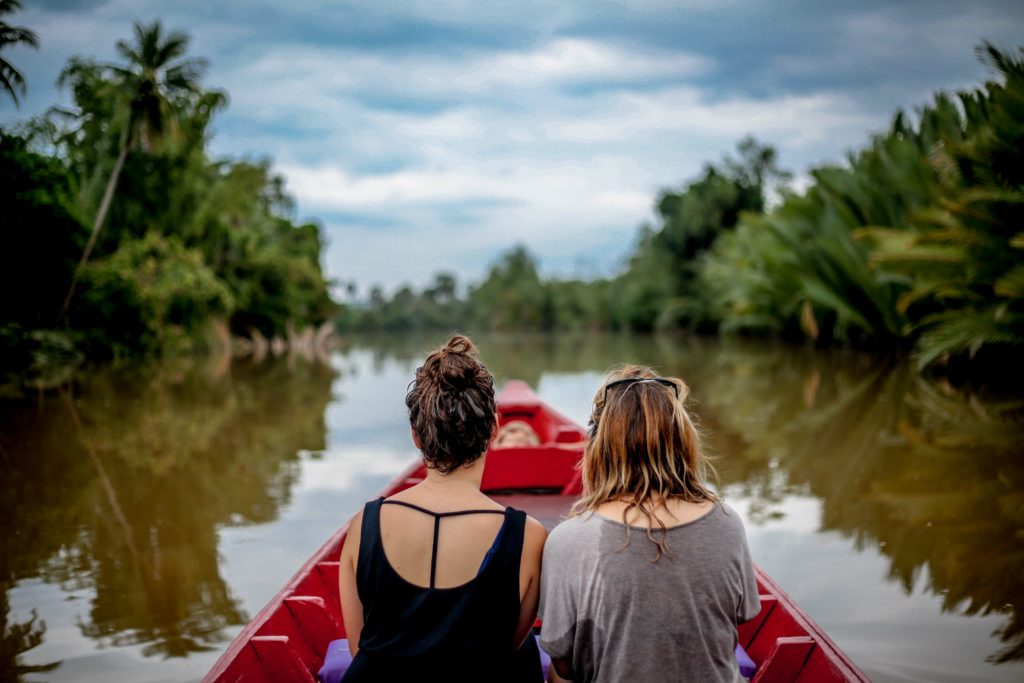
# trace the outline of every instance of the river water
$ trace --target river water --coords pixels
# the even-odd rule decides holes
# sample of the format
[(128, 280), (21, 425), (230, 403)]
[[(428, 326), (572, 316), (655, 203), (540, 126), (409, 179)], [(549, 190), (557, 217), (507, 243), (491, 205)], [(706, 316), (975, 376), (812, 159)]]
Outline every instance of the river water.
[[(417, 362), (441, 335), (351, 341), (325, 364), (300, 358), (182, 361), (89, 372), (61, 390), (0, 403), (0, 627), (0, 681), (188, 681), (200, 679), (246, 621), (263, 606), (322, 541), (416, 456), (409, 437), (402, 397)], [(478, 338), (482, 355), (500, 382), (524, 378), (558, 410), (583, 423), (604, 369), (624, 361), (642, 362), (687, 379), (718, 468), (718, 488), (744, 517), (754, 557), (874, 681), (1021, 681), (1024, 669), (1024, 400), (968, 392), (918, 377), (905, 362), (846, 352), (822, 352), (767, 343), (594, 335)]]

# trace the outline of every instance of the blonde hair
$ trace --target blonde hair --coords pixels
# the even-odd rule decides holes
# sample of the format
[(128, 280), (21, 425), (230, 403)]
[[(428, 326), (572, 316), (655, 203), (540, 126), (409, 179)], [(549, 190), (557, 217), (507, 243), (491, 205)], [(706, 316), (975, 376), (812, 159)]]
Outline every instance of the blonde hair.
[[(704, 484), (713, 469), (702, 448), (699, 432), (684, 406), (688, 393), (688, 386), (679, 378), (661, 378), (650, 367), (627, 365), (608, 373), (595, 397), (582, 463), (583, 494), (570, 511), (573, 516), (595, 511), (602, 504), (611, 501), (623, 501), (627, 503), (622, 520), (624, 524), (631, 509), (636, 508), (648, 520), (647, 537), (657, 548), (656, 562), (663, 554), (670, 554), (667, 544), (667, 527), (653, 514), (657, 503), (673, 498), (693, 503), (717, 501), (719, 497)], [(612, 383), (630, 379), (655, 381), (637, 381), (609, 387)], [(660, 538), (655, 538), (653, 530), (656, 523), (661, 529)], [(626, 546), (630, 541), (628, 523)]]

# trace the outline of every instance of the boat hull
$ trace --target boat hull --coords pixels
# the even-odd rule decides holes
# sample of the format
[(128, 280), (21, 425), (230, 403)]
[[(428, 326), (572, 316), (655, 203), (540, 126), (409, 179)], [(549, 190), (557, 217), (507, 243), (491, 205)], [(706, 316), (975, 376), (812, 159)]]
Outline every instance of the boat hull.
[[(330, 642), (344, 636), (338, 585), (338, 558), (348, 530), (347, 523), (328, 538), (273, 599), (244, 627), (204, 679), (204, 683), (268, 683), (282, 681), (314, 683)], [(498, 397), (500, 422), (519, 420), (528, 422), (540, 438), (541, 446), (493, 449), (488, 454), (481, 488), (499, 501), (525, 511), (550, 528), (560, 521), (581, 490), (577, 467), (585, 434), (581, 427), (545, 404), (523, 382), (510, 382)], [(739, 642), (758, 666), (754, 683), (857, 681), (868, 680), (810, 617), (759, 568), (755, 566), (762, 607), (756, 618), (739, 626)], [(380, 494), (388, 497), (421, 481), (426, 473), (422, 462), (414, 463), (392, 480)]]

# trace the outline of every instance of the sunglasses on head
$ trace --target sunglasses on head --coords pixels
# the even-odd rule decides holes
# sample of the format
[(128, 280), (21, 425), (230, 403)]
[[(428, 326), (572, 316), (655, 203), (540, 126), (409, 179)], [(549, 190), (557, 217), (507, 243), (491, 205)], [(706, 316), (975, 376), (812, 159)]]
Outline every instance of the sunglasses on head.
[(679, 386), (670, 380), (659, 377), (637, 377), (618, 380), (605, 384), (603, 401), (607, 403), (607, 398), (608, 390), (615, 387), (633, 384), (643, 382), (654, 382), (666, 387), (671, 388), (674, 392), (676, 400), (679, 398)]

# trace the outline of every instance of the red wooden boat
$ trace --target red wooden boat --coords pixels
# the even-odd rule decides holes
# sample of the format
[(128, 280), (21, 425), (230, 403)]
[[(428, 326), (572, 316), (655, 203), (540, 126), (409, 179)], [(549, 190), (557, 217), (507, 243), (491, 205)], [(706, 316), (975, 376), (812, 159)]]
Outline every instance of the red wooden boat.
[[(338, 557), (347, 532), (347, 524), (330, 537), (259, 614), (239, 634), (204, 679), (204, 683), (267, 683), (286, 681), (314, 683), (330, 641), (344, 637), (338, 591)], [(541, 446), (490, 450), (481, 487), (494, 499), (527, 512), (551, 529), (564, 516), (581, 489), (576, 466), (582, 451), (583, 429), (539, 400), (526, 383), (510, 382), (498, 397), (500, 423), (521, 419), (528, 422), (541, 439)], [(756, 568), (762, 608), (757, 617), (739, 627), (739, 642), (758, 666), (752, 681), (759, 683), (791, 681), (824, 682), (869, 680), (825, 634), (760, 568)], [(425, 474), (423, 464), (418, 461), (393, 480), (381, 494), (388, 497), (421, 481)]]

